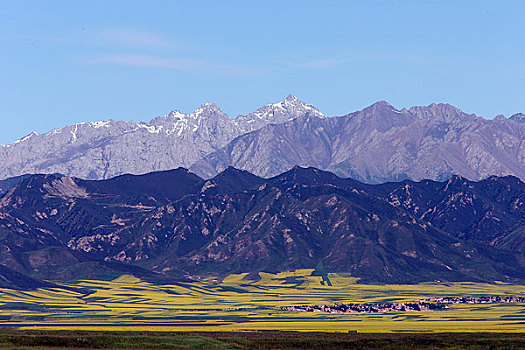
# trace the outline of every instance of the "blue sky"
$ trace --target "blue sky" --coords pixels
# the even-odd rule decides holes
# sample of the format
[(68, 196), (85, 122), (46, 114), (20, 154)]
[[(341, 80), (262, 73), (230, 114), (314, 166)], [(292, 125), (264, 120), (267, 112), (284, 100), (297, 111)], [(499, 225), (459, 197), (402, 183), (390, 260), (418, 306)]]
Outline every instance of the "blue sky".
[(195, 1), (13, 1), (3, 0), (0, 7), (0, 144), (10, 143), (32, 131), (43, 132), (75, 122), (108, 119), (146, 121), (175, 109), (189, 113), (204, 102), (214, 102), (230, 116), (251, 112), (261, 105), (281, 100), (291, 93), (316, 106), (326, 115), (342, 115), (362, 108), (378, 100), (386, 100), (398, 108), (441, 102), (450, 103), (468, 112), (491, 118), (498, 114), (510, 115), (525, 110), (525, 1)]

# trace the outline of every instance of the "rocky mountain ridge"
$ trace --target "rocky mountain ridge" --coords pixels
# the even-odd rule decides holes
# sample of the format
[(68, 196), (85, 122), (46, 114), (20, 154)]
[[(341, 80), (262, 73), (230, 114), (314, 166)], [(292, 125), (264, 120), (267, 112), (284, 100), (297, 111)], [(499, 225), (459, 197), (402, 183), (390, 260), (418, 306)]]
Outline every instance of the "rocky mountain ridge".
[(204, 156), (224, 146), (237, 136), (253, 131), (270, 123), (279, 123), (309, 114), (322, 118), (324, 117), (316, 108), (301, 101), (291, 94), (284, 101), (264, 106), (247, 115), (241, 115), (234, 119), (230, 118), (213, 103), (205, 103), (188, 115), (175, 110), (166, 115), (155, 118), (148, 123), (109, 120), (76, 124), (53, 130), (41, 135), (34, 132), (10, 145), (0, 146), (0, 179), (32, 173), (59, 173), (89, 179), (105, 179), (126, 173), (140, 174), (160, 170), (167, 170), (182, 166), (187, 167)]
[(33, 133), (12, 144), (0, 147), (0, 179), (32, 173), (57, 173), (88, 179), (105, 179), (126, 173), (140, 174), (179, 167), (189, 168), (202, 177), (213, 177), (228, 166), (246, 170), (263, 177), (270, 177), (290, 169), (295, 165), (312, 166), (371, 183), (409, 179), (418, 180), (425, 179), (444, 180), (456, 173), (472, 180), (479, 180), (494, 175), (513, 175), (525, 180), (525, 125), (523, 115), (518, 113), (509, 118), (498, 117), (490, 121), (465, 112), (447, 104), (436, 104), (399, 110), (384, 101), (345, 116), (327, 118), (313, 106), (305, 103), (290, 95), (284, 101), (264, 106), (252, 113), (232, 119), (225, 114), (214, 104), (208, 102), (190, 114), (174, 111), (145, 123), (140, 123), (110, 120), (75, 124), (40, 135)]
[(440, 182), (429, 180), (418, 182), (408, 181), (371, 185), (313, 168), (296, 167), (269, 180), (229, 167), (212, 179), (203, 179), (183, 168), (141, 175), (124, 175), (101, 181), (85, 180), (59, 175), (32, 175), (21, 180), (0, 198), (0, 263), (9, 274), (20, 273), (34, 279), (59, 280), (96, 277), (129, 273), (148, 279), (185, 280), (242, 272), (279, 271), (300, 268), (311, 268), (350, 273), (365, 282), (410, 283), (425, 281), (505, 281), (525, 284), (525, 184), (516, 177), (492, 177), (477, 183), (459, 176)]
[(398, 110), (386, 102), (382, 101), (360, 111), (343, 116), (322, 119), (311, 116), (300, 117), (284, 123), (268, 125), (251, 133), (240, 136), (221, 149), (206, 156), (190, 168), (202, 177), (212, 177), (227, 166), (233, 166), (265, 177), (274, 176), (296, 165), (311, 166), (331, 171), (343, 177), (350, 177), (369, 183), (377, 183), (407, 179), (420, 180), (425, 179), (444, 180), (456, 173), (472, 180), (480, 180), (493, 175), (513, 175), (525, 180), (525, 125), (513, 119), (502, 119), (488, 120), (465, 113), (447, 104), (432, 104), (428, 106)]

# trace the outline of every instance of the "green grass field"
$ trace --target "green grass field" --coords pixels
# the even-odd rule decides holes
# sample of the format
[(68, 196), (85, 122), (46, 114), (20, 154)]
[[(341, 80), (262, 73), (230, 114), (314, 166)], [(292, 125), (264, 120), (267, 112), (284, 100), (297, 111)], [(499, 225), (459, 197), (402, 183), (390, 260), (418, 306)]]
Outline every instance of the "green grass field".
[(525, 342), (525, 333), (412, 333), (383, 333), (379, 334), (369, 333), (362, 334), (306, 332), (164, 332), (115, 332), (59, 331), (27, 331), (0, 329), (0, 349), (21, 349), (25, 348), (38, 349), (80, 349), (85, 348), (96, 349), (317, 349), (321, 350), (350, 349), (379, 349), (383, 350), (414, 349), (523, 349)]
[(304, 305), (323, 305), (336, 303), (377, 302), (404, 302), (436, 296), (469, 296), (492, 295), (525, 296), (525, 286), (512, 285), (501, 283), (488, 284), (466, 283), (426, 283), (415, 285), (365, 285), (356, 283), (356, 279), (348, 275), (330, 273), (324, 276), (312, 276), (312, 270), (297, 270), (277, 274), (261, 273), (259, 281), (247, 280), (246, 274), (232, 275), (219, 282), (212, 279), (193, 283), (180, 283), (173, 285), (154, 285), (129, 276), (122, 276), (112, 281), (82, 280), (61, 285), (62, 288), (46, 288), (33, 291), (23, 291), (0, 289), (0, 321), (3, 326), (25, 329), (52, 330), (58, 329), (67, 330), (142, 331), (148, 330), (169, 331), (226, 331), (279, 330), (283, 331), (376, 332), (525, 332), (525, 304), (455, 305), (445, 310), (432, 311), (366, 314), (340, 314), (293, 312), (281, 311), (281, 306)]

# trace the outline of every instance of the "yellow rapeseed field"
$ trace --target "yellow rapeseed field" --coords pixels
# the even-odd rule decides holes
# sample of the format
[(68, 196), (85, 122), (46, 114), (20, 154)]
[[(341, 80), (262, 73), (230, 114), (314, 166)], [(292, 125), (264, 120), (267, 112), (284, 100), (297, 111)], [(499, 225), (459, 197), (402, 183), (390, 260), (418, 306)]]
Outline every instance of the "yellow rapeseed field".
[(407, 302), (422, 298), (445, 296), (469, 296), (492, 295), (525, 296), (525, 286), (497, 283), (490, 284), (468, 283), (424, 283), (416, 285), (367, 285), (357, 283), (357, 279), (347, 274), (330, 273), (324, 276), (312, 276), (313, 270), (305, 269), (272, 274), (260, 272), (258, 281), (247, 279), (248, 274), (234, 274), (219, 282), (212, 278), (200, 282), (157, 285), (142, 281), (132, 276), (122, 276), (112, 281), (84, 280), (63, 284), (58, 288), (45, 288), (32, 291), (23, 291), (0, 289), (0, 319), (2, 325), (31, 329), (124, 330), (271, 330), (383, 332), (414, 331), (503, 331), (508, 332), (525, 331), (525, 304), (493, 304), (481, 305), (459, 304), (445, 310), (408, 312), (334, 314), (318, 312), (294, 312), (281, 310), (282, 306), (305, 305), (323, 305), (339, 303)]

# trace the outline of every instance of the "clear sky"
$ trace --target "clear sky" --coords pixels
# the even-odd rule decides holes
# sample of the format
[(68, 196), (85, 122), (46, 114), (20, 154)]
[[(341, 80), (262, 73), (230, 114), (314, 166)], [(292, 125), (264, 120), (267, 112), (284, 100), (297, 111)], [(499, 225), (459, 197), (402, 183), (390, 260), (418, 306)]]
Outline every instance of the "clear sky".
[(498, 114), (525, 112), (525, 1), (217, 1), (134, 1), (130, 0), (48, 1), (0, 0), (0, 144), (10, 143), (32, 131), (43, 132), (71, 123), (109, 119), (146, 121), (175, 109), (189, 113), (204, 102), (214, 102), (232, 117), (250, 112), (264, 104), (280, 101), (292, 92), (304, 101), (316, 105), (325, 115), (342, 115), (362, 108), (378, 100), (386, 100), (398, 108), (441, 102), (451, 103), (467, 112), (491, 118)]

